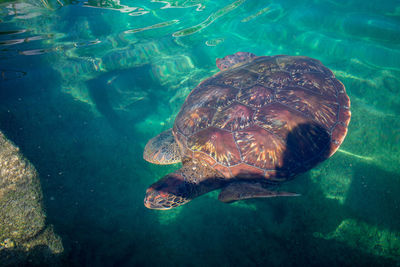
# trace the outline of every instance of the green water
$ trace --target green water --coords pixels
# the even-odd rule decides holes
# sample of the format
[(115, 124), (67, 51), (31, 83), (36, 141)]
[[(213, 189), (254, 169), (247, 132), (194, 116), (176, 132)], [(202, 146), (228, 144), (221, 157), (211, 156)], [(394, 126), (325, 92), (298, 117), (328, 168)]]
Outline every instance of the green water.
[[(69, 266), (277, 266), (400, 266), (400, 3), (396, 1), (304, 1), (204, 0), (182, 1), (94, 1), (32, 0), (14, 2), (1, 0), (0, 8), (0, 129), (36, 167), (40, 175), (48, 222), (63, 239), (64, 252), (58, 256), (61, 264)], [(283, 189), (301, 193), (302, 197), (249, 200), (229, 205), (218, 202), (214, 191), (170, 212), (149, 210), (143, 206), (144, 192), (149, 185), (180, 166), (156, 166), (142, 160), (143, 149), (148, 139), (173, 125), (174, 119), (188, 93), (202, 80), (216, 73), (215, 59), (238, 51), (247, 51), (259, 55), (303, 55), (319, 59), (343, 82), (350, 97), (352, 116), (347, 137), (338, 152), (331, 158), (312, 170), (283, 185)]]

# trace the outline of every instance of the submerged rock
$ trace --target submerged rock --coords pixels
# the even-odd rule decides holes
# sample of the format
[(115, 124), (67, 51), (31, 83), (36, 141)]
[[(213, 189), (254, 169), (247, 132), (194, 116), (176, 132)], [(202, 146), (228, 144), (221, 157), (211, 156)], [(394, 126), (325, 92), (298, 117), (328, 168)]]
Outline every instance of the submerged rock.
[(4, 266), (11, 265), (20, 264), (27, 261), (40, 264), (43, 263), (54, 263), (57, 254), (61, 254), (63, 249), (61, 238), (55, 234), (51, 225), (45, 225), (46, 216), (43, 208), (41, 191), (38, 173), (30, 162), (19, 152), (19, 148), (12, 144), (0, 131), (0, 265)]
[(336, 229), (336, 230), (327, 234), (317, 233), (319, 232), (314, 233), (314, 236), (318, 238), (323, 238), (327, 240), (333, 239), (346, 244), (352, 248), (360, 249), (374, 255), (390, 258), (397, 261), (400, 260), (400, 239), (398, 233), (395, 231), (384, 229), (380, 229), (376, 226), (370, 225), (364, 222), (353, 219), (345, 219), (340, 224)]

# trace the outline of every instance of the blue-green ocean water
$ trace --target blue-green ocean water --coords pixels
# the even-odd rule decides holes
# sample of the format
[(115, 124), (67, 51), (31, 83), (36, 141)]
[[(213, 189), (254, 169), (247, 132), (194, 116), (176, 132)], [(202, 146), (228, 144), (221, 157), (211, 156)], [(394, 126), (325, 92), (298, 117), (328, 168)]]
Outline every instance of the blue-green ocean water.
[[(64, 252), (60, 257), (65, 266), (400, 266), (400, 1), (330, 0), (298, 1), (213, 0), (141, 1), (95, 0), (83, 1), (49, 0), (6, 1), (0, 0), (0, 130), (21, 149), (22, 153), (34, 164), (40, 174), (48, 225), (52, 224), (63, 240)], [(284, 189), (301, 193), (302, 197), (249, 200), (229, 205), (220, 203), (213, 192), (198, 198), (186, 205), (170, 211), (147, 210), (143, 205), (144, 192), (149, 185), (180, 166), (156, 166), (142, 160), (143, 149), (148, 139), (173, 125), (174, 118), (188, 93), (202, 80), (216, 73), (215, 59), (238, 51), (247, 51), (259, 55), (304, 55), (319, 59), (344, 83), (352, 103), (352, 118), (347, 136), (339, 151), (331, 158), (307, 173), (284, 185)]]

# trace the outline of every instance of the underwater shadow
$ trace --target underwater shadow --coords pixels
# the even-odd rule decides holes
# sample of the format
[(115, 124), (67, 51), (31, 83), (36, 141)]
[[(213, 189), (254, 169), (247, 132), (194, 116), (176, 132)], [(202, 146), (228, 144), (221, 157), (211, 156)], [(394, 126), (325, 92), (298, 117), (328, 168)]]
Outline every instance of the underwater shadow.
[[(129, 186), (132, 182), (134, 164), (136, 169), (140, 169), (141, 154), (137, 152), (142, 149), (137, 143), (124, 139), (113, 130), (102, 116), (96, 116), (88, 105), (76, 100), (67, 94), (59, 92), (58, 80), (53, 80), (53, 83), (46, 84), (42, 93), (31, 94), (24, 97), (19, 102), (18, 95), (0, 100), (0, 128), (7, 138), (19, 147), (20, 151), (34, 166), (38, 172), (43, 193), (43, 200), (46, 213), (46, 225), (50, 224), (54, 225), (55, 232), (61, 237), (65, 249), (63, 255), (68, 258), (73, 253), (77, 251), (88, 260), (102, 254), (105, 250), (97, 245), (106, 239), (112, 239), (114, 244), (125, 240), (123, 235), (117, 235), (116, 227), (121, 225), (127, 228), (135, 218), (136, 208), (128, 204), (137, 202)], [(2, 255), (7, 258), (14, 252), (16, 257), (22, 257), (22, 251), (4, 251), (0, 248)], [(77, 263), (66, 262), (65, 266), (82, 266)], [(92, 249), (93, 253), (88, 255), (82, 250), (87, 248)], [(111, 234), (103, 229), (111, 229), (116, 230)], [(140, 181), (136, 181), (135, 185), (140, 187)], [(77, 248), (76, 241), (83, 245)], [(34, 107), (27, 111), (26, 106)], [(117, 245), (112, 252), (117, 251)], [(0, 267), (4, 261), (0, 261)], [(50, 264), (44, 266), (54, 266)]]
[[(183, 229), (181, 225), (192, 225), (198, 221), (208, 222), (196, 228), (199, 233), (213, 232), (216, 236), (215, 243), (222, 246), (217, 248), (222, 252), (228, 247), (231, 251), (229, 260), (233, 264), (250, 261), (255, 265), (271, 264), (275, 266), (329, 266), (370, 265), (389, 266), (395, 262), (394, 260), (351, 245), (339, 240), (329, 238), (329, 233), (333, 233), (345, 219), (352, 218), (360, 216), (352, 213), (347, 204), (343, 205), (337, 200), (326, 197), (319, 182), (313, 182), (308, 171), (329, 158), (331, 154), (336, 148), (336, 144), (332, 142), (330, 132), (316, 123), (299, 124), (287, 136), (282, 166), (276, 168), (278, 177), (289, 177), (295, 180), (279, 185), (279, 190), (299, 193), (301, 196), (294, 198), (275, 198), (242, 200), (245, 205), (229, 206), (217, 203), (214, 197), (204, 198), (203, 202), (193, 201), (190, 208), (181, 209), (176, 225), (171, 223), (169, 231), (174, 232), (181, 231), (183, 236), (190, 237), (187, 241), (187, 245), (198, 242), (199, 247), (203, 239), (202, 234), (192, 236), (189, 229)], [(372, 215), (374, 225), (379, 223), (378, 209), (366, 211), (362, 216), (367, 217)], [(396, 204), (390, 204), (386, 211), (394, 213)], [(275, 255), (275, 260), (265, 255), (265, 250)], [(398, 188), (391, 193), (393, 198), (400, 193)], [(207, 212), (198, 212), (206, 207)], [(353, 187), (349, 194), (358, 189)], [(348, 200), (355, 204), (350, 195)], [(394, 220), (393, 225), (398, 224), (398, 220)], [(390, 220), (386, 215), (384, 221)], [(398, 219), (399, 215), (391, 215)], [(215, 240), (209, 237), (211, 243)], [(322, 233), (323, 238), (317, 234)], [(249, 248), (251, 252), (245, 253)], [(386, 173), (386, 178), (391, 174)], [(276, 184), (271, 187), (277, 188)], [(372, 201), (377, 198), (373, 196)]]
[(142, 66), (128, 69), (108, 72), (86, 82), (90, 97), (97, 109), (110, 125), (116, 132), (126, 136), (132, 135), (134, 123), (144, 117), (149, 113), (153, 111), (151, 107), (156, 107), (159, 100), (157, 94), (157, 90), (152, 90), (155, 88), (161, 88), (160, 84), (150, 77), (151, 68), (150, 64)]
[(346, 198), (345, 205), (351, 215), (355, 218), (368, 223), (375, 225), (380, 228), (384, 228), (400, 232), (400, 212), (398, 212), (400, 207), (400, 174), (387, 171), (375, 165), (362, 162), (352, 163), (353, 176)]
[(0, 250), (0, 265), (3, 266), (66, 266), (63, 254), (54, 254), (48, 246), (42, 245), (36, 245), (27, 252), (25, 249), (19, 248), (12, 248), (4, 249)]
[(289, 132), (285, 141), (285, 150), (283, 153), (283, 161), (282, 166), (278, 166), (275, 168), (278, 178), (284, 178), (291, 177), (288, 179), (293, 179), (298, 175), (307, 171), (313, 168), (320, 163), (329, 158), (331, 151), (333, 148), (331, 138), (331, 134), (322, 126), (314, 122), (312, 123), (303, 123), (298, 125)]

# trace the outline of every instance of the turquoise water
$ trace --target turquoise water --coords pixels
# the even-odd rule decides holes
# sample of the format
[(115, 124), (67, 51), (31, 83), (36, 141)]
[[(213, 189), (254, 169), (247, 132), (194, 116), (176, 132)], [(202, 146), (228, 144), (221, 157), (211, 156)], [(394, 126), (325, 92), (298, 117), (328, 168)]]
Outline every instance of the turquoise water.
[[(227, 1), (82, 1), (44, 0), (8, 1), (0, 0), (0, 130), (21, 149), (22, 153), (34, 164), (40, 175), (48, 224), (53, 224), (55, 231), (63, 239), (64, 251), (59, 257), (62, 265), (83, 266), (233, 266), (400, 266), (400, 3), (396, 1), (253, 1), (249, 0)], [(189, 92), (202, 80), (216, 73), (215, 59), (238, 51), (247, 51), (259, 55), (303, 55), (319, 59), (344, 83), (352, 104), (352, 116), (347, 137), (338, 152), (331, 158), (310, 171), (283, 185), (283, 189), (301, 193), (302, 197), (249, 200), (228, 205), (218, 202), (216, 191), (200, 197), (188, 204), (170, 211), (147, 210), (142, 203), (147, 186), (180, 166), (157, 166), (144, 161), (141, 156), (147, 140), (172, 126), (176, 115)]]

